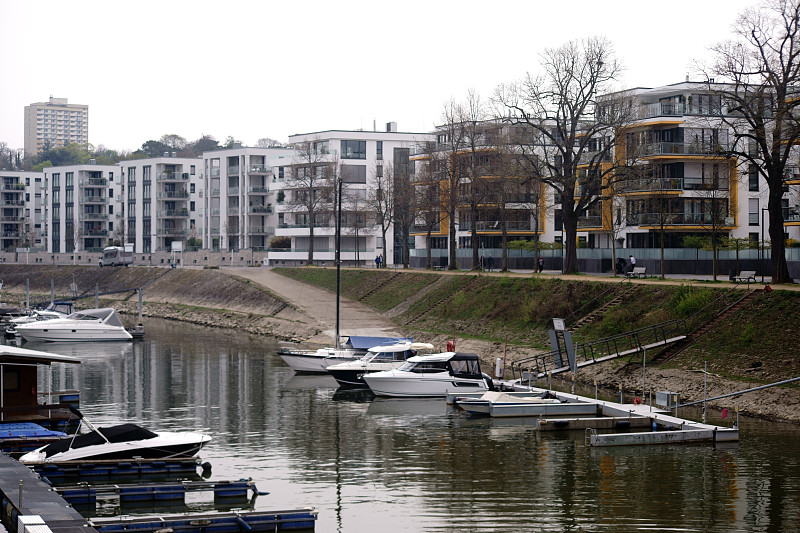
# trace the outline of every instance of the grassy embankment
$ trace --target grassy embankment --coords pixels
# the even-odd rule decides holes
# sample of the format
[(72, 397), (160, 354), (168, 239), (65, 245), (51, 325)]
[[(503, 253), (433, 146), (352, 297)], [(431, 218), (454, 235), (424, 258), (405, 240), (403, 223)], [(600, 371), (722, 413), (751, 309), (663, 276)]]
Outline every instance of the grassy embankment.
[[(537, 277), (481, 276), (471, 273), (452, 276), (439, 273), (365, 270), (343, 270), (341, 278), (342, 294), (388, 314), (400, 325), (410, 331), (421, 331), (470, 337), (501, 343), (507, 337), (509, 343), (544, 349), (548, 346), (547, 331), (551, 317), (569, 317), (568, 326), (616, 297), (622, 301), (608, 307), (592, 322), (575, 333), (576, 342), (586, 342), (674, 319), (687, 319), (691, 329), (709, 320), (743, 292), (737, 291), (724, 297), (731, 286), (709, 284), (705, 286), (675, 285), (634, 285), (617, 280), (606, 282), (565, 280), (550, 276)], [(729, 379), (757, 383), (767, 383), (800, 376), (800, 360), (794, 340), (796, 324), (800, 323), (800, 296), (797, 292), (775, 290), (768, 293), (759, 290), (753, 297), (684, 351), (666, 361), (659, 361), (658, 351), (647, 354), (661, 368), (698, 369), (707, 361), (709, 372)], [(311, 268), (278, 269), (282, 275), (335, 291), (335, 270)]]

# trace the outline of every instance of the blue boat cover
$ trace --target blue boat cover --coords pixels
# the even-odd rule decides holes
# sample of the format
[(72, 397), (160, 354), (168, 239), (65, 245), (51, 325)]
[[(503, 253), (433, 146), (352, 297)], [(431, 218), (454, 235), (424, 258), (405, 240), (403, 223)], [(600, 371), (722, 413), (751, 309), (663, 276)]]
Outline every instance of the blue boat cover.
[(18, 423), (4, 423), (0, 424), (0, 439), (9, 438), (34, 437), (63, 437), (68, 436), (64, 432), (48, 430), (37, 424), (29, 422), (22, 422)]
[(412, 338), (382, 337), (356, 336), (350, 336), (346, 346), (351, 347), (354, 349), (363, 350), (367, 350), (375, 346), (392, 345), (401, 342), (411, 342)]

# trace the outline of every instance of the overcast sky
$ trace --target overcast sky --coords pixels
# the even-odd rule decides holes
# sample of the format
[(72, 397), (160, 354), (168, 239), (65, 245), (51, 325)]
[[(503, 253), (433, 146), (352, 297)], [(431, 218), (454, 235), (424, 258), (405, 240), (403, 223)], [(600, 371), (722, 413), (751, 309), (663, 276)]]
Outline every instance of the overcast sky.
[(47, 101), (50, 95), (89, 106), (89, 143), (117, 150), (136, 150), (144, 141), (172, 132), (192, 141), (207, 133), (222, 141), (230, 135), (250, 146), (264, 136), (284, 141), (292, 134), (334, 129), (383, 129), (386, 122), (397, 122), (399, 131), (426, 132), (439, 122), (444, 101), (462, 100), (471, 87), (487, 98), (498, 84), (512, 82), (538, 70), (539, 53), (568, 41), (595, 35), (607, 36), (626, 69), (619, 88), (652, 87), (683, 81), (695, 62), (709, 58), (708, 46), (730, 37), (734, 18), (754, 0), (592, 1), (575, 0), (405, 1), (296, 1), (114, 0), (88, 1), (0, 0), (0, 139), (13, 148), (23, 147), (23, 109), (29, 103)]

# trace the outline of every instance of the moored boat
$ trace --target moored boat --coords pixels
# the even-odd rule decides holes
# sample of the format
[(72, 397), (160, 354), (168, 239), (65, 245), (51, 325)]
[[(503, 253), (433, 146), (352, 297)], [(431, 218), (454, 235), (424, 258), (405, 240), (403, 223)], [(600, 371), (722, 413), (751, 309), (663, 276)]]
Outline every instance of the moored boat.
[(74, 410), (90, 428), (91, 432), (59, 440), (21, 456), (19, 460), (24, 463), (57, 462), (79, 460), (131, 460), (135, 458), (154, 459), (190, 458), (195, 456), (205, 444), (211, 440), (210, 436), (193, 432), (154, 432), (133, 424), (123, 424), (102, 428), (96, 428), (86, 421), (78, 411)]
[(427, 353), (433, 351), (433, 345), (426, 343), (414, 343), (408, 341), (389, 345), (375, 346), (369, 349), (365, 355), (356, 360), (344, 362), (328, 366), (327, 371), (334, 377), (341, 387), (350, 388), (368, 388), (363, 378), (365, 374), (394, 369), (404, 364), (407, 359), (417, 355), (423, 351)]
[(116, 312), (113, 308), (99, 308), (75, 312), (67, 317), (43, 321), (38, 321), (17, 326), (16, 331), (27, 341), (72, 342), (101, 341), (127, 341), (132, 339), (131, 335), (125, 328)]
[(411, 357), (400, 368), (363, 375), (363, 379), (374, 393), (379, 396), (408, 397), (443, 397), (452, 392), (478, 392), (490, 390), (494, 388), (491, 378), (481, 372), (478, 354), (457, 352), (445, 352), (443, 353)]
[(368, 349), (374, 346), (391, 344), (403, 341), (410, 341), (410, 339), (387, 337), (350, 336), (339, 348), (329, 347), (312, 350), (297, 349), (281, 345), (278, 355), (297, 373), (327, 373), (327, 367), (333, 365), (344, 362), (357, 360), (367, 353)]

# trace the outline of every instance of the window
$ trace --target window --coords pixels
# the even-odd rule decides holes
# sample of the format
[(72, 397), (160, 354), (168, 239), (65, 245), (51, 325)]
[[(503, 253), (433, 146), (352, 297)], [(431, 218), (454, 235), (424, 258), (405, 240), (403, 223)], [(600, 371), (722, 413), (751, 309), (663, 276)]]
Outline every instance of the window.
[(357, 183), (366, 184), (366, 165), (342, 165), (342, 181), (345, 183)]
[(114, 222), (110, 221), (108, 223), (108, 230), (110, 233), (113, 232), (113, 223)]
[(753, 232), (749, 233), (749, 239), (752, 245), (757, 246), (759, 243), (759, 233), (757, 232)]
[(750, 198), (748, 202), (749, 208), (749, 226), (759, 226), (759, 198)]
[(383, 177), (383, 166), (381, 165), (377, 165), (376, 168), (376, 177), (379, 178)]
[(191, 175), (195, 175), (196, 173), (196, 169), (195, 165), (190, 165), (190, 173)]
[(341, 157), (344, 159), (366, 159), (366, 141), (348, 140), (341, 140)]
[(114, 207), (113, 205), (109, 205), (108, 208), (108, 213), (109, 215), (113, 215), (114, 213)]
[(190, 201), (190, 211), (193, 212), (196, 210), (195, 201)]
[(195, 184), (190, 184), (190, 192), (191, 194), (195, 194)]
[(748, 177), (749, 191), (754, 192), (759, 191), (759, 174), (757, 166), (750, 163), (748, 171)]
[(376, 144), (376, 159), (378, 160), (382, 160), (383, 158), (383, 142), (381, 141), (377, 141)]
[(149, 166), (144, 166), (142, 170), (143, 170), (142, 174), (143, 180), (148, 181), (146, 180), (151, 180), (151, 166), (147, 165)]
[(111, 188), (108, 190), (109, 194), (109, 198), (114, 198), (114, 193), (113, 188)]

